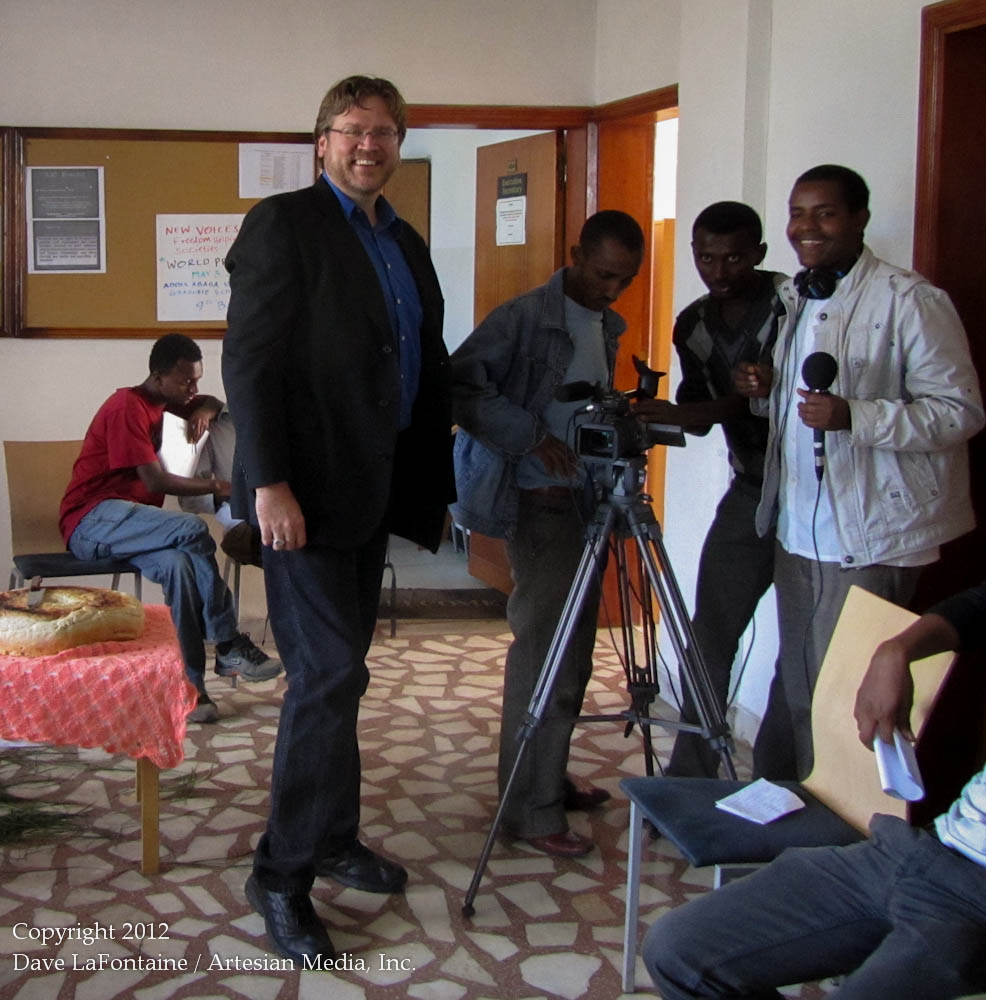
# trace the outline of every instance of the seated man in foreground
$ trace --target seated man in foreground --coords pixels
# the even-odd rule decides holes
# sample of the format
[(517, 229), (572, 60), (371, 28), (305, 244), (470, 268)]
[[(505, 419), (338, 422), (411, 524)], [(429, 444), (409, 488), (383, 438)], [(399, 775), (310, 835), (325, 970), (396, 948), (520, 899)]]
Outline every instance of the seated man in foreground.
[(217, 399), (195, 394), (202, 371), (201, 352), (195, 342), (176, 332), (157, 339), (150, 354), (148, 378), (138, 386), (118, 389), (99, 409), (89, 427), (61, 507), (60, 527), (69, 550), (80, 559), (117, 558), (129, 560), (149, 579), (161, 585), (175, 625), (187, 675), (198, 691), (198, 704), (188, 718), (196, 722), (216, 722), (219, 712), (205, 690), (205, 637), (216, 643), (215, 673), (225, 676), (236, 675), (247, 681), (263, 681), (279, 674), (282, 667), (238, 631), (231, 595), (220, 577), (214, 555), (215, 546), (205, 522), (197, 515), (161, 510), (165, 495), (229, 497), (230, 483), (214, 478), (183, 477), (165, 471), (158, 458), (165, 410), (187, 419), (198, 437), (222, 407)]
[[(664, 1000), (702, 997), (779, 998), (776, 987), (839, 975), (847, 976), (834, 995), (843, 1000), (944, 1000), (986, 990), (986, 767), (968, 782), (958, 799), (928, 830), (918, 830), (896, 817), (874, 815), (869, 840), (844, 848), (791, 849), (762, 869), (668, 913), (654, 924), (646, 936), (642, 953)], [(855, 714), (861, 740), (871, 748), (875, 736), (892, 743), (895, 726), (912, 739), (908, 721), (912, 701), (911, 662), (957, 647), (983, 646), (986, 582), (940, 603), (904, 631), (878, 646), (857, 694)]]

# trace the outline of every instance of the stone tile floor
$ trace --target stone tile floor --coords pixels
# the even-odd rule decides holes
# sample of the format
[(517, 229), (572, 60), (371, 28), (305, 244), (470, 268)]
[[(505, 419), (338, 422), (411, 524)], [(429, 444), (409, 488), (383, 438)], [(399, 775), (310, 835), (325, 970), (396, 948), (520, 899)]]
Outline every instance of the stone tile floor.
[[(78, 812), (79, 830), (36, 838), (29, 846), (0, 848), (0, 1000), (111, 1000), (186, 1000), (222, 997), (256, 1000), (388, 1000), (480, 1000), (487, 997), (613, 998), (620, 995), (628, 806), (617, 788), (620, 777), (644, 773), (639, 734), (626, 739), (620, 722), (593, 722), (576, 727), (570, 772), (612, 791), (614, 800), (592, 814), (572, 814), (572, 826), (598, 845), (587, 858), (561, 862), (509, 841), (497, 840), (470, 920), (460, 910), (497, 803), (495, 774), (502, 664), (509, 636), (503, 621), (402, 623), (394, 640), (381, 630), (369, 656), (372, 681), (361, 712), (364, 840), (404, 862), (411, 873), (407, 892), (398, 897), (372, 896), (319, 879), (313, 893), (316, 909), (329, 925), (342, 966), (328, 972), (291, 970), (266, 949), (262, 922), (245, 901), (243, 887), (266, 815), (267, 789), (283, 680), (233, 689), (217, 678), (209, 683), (223, 715), (218, 726), (190, 726), (182, 765), (162, 775), (162, 874), (147, 878), (138, 872), (139, 838), (132, 762), (87, 749), (0, 749), (0, 789)], [(690, 868), (671, 844), (659, 840), (649, 845), (641, 897), (641, 923), (709, 888), (711, 873)], [(625, 708), (621, 660), (601, 632), (586, 712), (605, 715)], [(808, 986), (787, 991), (791, 997), (821, 998), (823, 989)], [(667, 754), (672, 739), (656, 729), (658, 753)], [(649, 977), (638, 962), (638, 991), (650, 992)], [(88, 942), (80, 937), (95, 930), (104, 936)], [(44, 931), (63, 939), (40, 940)]]

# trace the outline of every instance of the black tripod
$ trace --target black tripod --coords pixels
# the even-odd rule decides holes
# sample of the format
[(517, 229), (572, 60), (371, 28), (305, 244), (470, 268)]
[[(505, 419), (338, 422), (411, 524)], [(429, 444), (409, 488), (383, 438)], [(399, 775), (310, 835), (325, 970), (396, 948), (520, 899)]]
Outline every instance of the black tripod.
[[(580, 721), (625, 720), (627, 736), (635, 724), (640, 727), (644, 746), (646, 774), (654, 774), (654, 755), (650, 731), (652, 725), (701, 734), (719, 752), (729, 778), (737, 777), (731, 755), (731, 734), (714, 694), (704, 661), (695, 641), (688, 614), (664, 546), (661, 531), (647, 497), (641, 491), (647, 462), (644, 455), (613, 460), (605, 466), (610, 481), (602, 485), (604, 495), (587, 530), (585, 547), (534, 690), (525, 720), (518, 734), (518, 751), (462, 907), (465, 916), (474, 915), (473, 903), (503, 817), (504, 810), (529, 743), (544, 716), (565, 653), (594, 580), (601, 576), (611, 538), (636, 540), (638, 578), (636, 591), (631, 579), (624, 544), (615, 545), (625, 671), (631, 701), (629, 709), (617, 715), (583, 716)], [(657, 641), (652, 606), (655, 597), (679, 666), (679, 674), (692, 696), (699, 721), (696, 725), (650, 717), (650, 708), (659, 691), (657, 672)], [(631, 623), (634, 592), (641, 608), (645, 660), (642, 666), (637, 663)]]

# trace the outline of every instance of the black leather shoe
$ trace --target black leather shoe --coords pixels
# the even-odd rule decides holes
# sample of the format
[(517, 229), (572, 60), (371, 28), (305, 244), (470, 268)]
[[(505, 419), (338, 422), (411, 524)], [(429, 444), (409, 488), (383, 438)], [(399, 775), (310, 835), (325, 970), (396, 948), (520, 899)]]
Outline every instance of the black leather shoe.
[(261, 549), (261, 534), (260, 529), (242, 520), (226, 531), (220, 542), (220, 547), (224, 554), (240, 563), (263, 567)]
[[(283, 957), (309, 968), (315, 959), (330, 960), (335, 958), (335, 953), (326, 929), (317, 916), (307, 893), (282, 893), (264, 889), (252, 874), (245, 884), (245, 895), (256, 911), (264, 918), (267, 937), (275, 952)], [(306, 957), (310, 961), (307, 967), (303, 961)]]
[(577, 810), (590, 811), (610, 800), (611, 794), (605, 789), (593, 786), (580, 788), (570, 781), (566, 780), (564, 802), (564, 810), (573, 811)]
[(407, 872), (401, 865), (375, 853), (358, 841), (347, 849), (328, 856), (316, 863), (315, 870), (319, 876), (329, 877), (346, 886), (370, 892), (383, 893), (396, 893), (403, 889), (407, 881)]

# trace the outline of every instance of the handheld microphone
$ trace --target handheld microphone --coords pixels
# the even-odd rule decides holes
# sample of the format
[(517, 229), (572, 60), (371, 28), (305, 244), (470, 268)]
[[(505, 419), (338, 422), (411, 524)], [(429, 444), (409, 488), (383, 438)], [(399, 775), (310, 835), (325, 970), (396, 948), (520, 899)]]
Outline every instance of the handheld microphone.
[[(826, 352), (814, 352), (805, 358), (802, 368), (802, 377), (810, 392), (828, 394), (829, 388), (834, 381), (838, 370), (837, 362), (833, 356)], [(815, 471), (817, 480), (821, 481), (824, 473), (825, 457), (824, 439), (825, 431), (820, 428), (813, 428)]]

